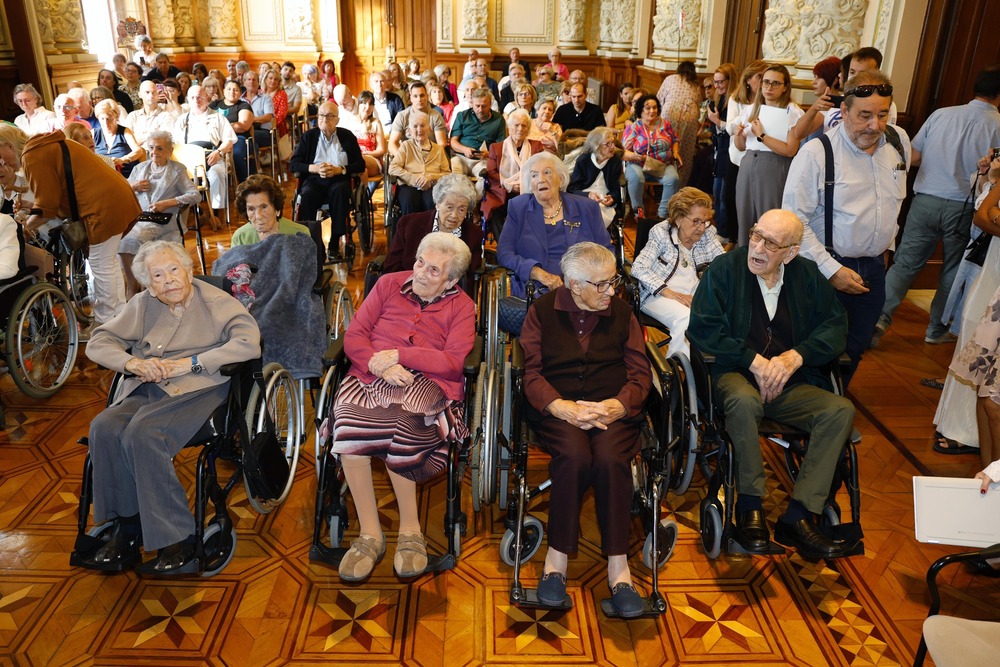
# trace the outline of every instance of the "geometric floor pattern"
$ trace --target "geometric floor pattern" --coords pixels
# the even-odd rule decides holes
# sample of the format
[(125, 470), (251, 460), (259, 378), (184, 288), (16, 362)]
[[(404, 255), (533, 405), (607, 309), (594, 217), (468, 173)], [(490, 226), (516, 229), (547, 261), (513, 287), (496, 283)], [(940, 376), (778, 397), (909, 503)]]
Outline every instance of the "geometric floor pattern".
[[(393, 575), (392, 557), (398, 520), (389, 482), (376, 471), (376, 489), (389, 542), (386, 557), (366, 584), (345, 585), (331, 568), (308, 561), (316, 482), (310, 456), (304, 456), (289, 501), (269, 516), (256, 515), (238, 485), (230, 498), (238, 539), (234, 560), (217, 577), (170, 580), (141, 579), (133, 572), (109, 576), (69, 567), (84, 451), (76, 442), (102, 407), (110, 376), (82, 358), (67, 387), (47, 401), (22, 396), (7, 376), (0, 377), (7, 427), (0, 435), (0, 665), (439, 665), (451, 667), (462, 665), (903, 665), (911, 663), (928, 603), (923, 576), (930, 562), (954, 549), (914, 541), (910, 478), (915, 474), (972, 475), (977, 468), (975, 457), (942, 457), (931, 452), (932, 415), (938, 394), (917, 382), (943, 373), (954, 346), (923, 346), (921, 312), (905, 303), (879, 349), (868, 353), (852, 385), (852, 398), (862, 407), (856, 423), (865, 438), (859, 448), (865, 554), (837, 561), (809, 561), (792, 554), (761, 558), (704, 556), (698, 525), (698, 502), (705, 484), (698, 476), (684, 497), (668, 496), (665, 507), (679, 526), (679, 541), (658, 582), (669, 609), (661, 617), (627, 622), (605, 619), (599, 601), (608, 596), (592, 497), (584, 507), (580, 554), (570, 562), (568, 589), (574, 605), (567, 613), (521, 608), (509, 603), (512, 570), (498, 559), (504, 514), (493, 505), (474, 515), (468, 497), (462, 502), (470, 521), (456, 570), (403, 582)], [(954, 568), (943, 573), (945, 612), (1000, 621), (1000, 586)], [(442, 526), (446, 484), (442, 478), (420, 487), (420, 508), (430, 549), (446, 549)], [(772, 523), (786, 504), (790, 485), (776, 448), (764, 448), (770, 488), (765, 508)], [(652, 580), (639, 555), (644, 537), (636, 521), (629, 561), (637, 584), (648, 591)], [(194, 455), (185, 451), (176, 459), (180, 478), (193, 487)], [(542, 551), (522, 568), (522, 578), (529, 586), (539, 577)], [(532, 482), (545, 478), (544, 456), (532, 458)], [(546, 499), (540, 499), (535, 513), (544, 523)], [(311, 437), (302, 452), (312, 452)]]

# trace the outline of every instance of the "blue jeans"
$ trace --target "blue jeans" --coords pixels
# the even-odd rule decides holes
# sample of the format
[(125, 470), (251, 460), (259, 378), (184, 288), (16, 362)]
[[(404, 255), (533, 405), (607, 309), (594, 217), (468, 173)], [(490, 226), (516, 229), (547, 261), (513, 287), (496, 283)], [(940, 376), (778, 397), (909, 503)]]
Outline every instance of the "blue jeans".
[(943, 261), (936, 293), (931, 304), (930, 321), (926, 330), (926, 337), (939, 337), (947, 331), (947, 325), (941, 322), (948, 296), (960, 263), (964, 256), (969, 241), (972, 207), (960, 201), (948, 200), (925, 194), (917, 194), (913, 199), (906, 221), (902, 239), (896, 251), (893, 264), (886, 277), (886, 298), (880, 319), (887, 327), (891, 325), (892, 315), (901, 302), (917, 274), (926, 264), (932, 255), (939, 240), (943, 243)]
[[(633, 210), (637, 209), (643, 205), (643, 188), (646, 180), (657, 180), (652, 176), (645, 173), (639, 165), (628, 162), (625, 173), (628, 192)], [(667, 205), (669, 200), (678, 189), (679, 177), (676, 167), (672, 165), (667, 165), (663, 176), (658, 180), (663, 186), (663, 192), (657, 212), (658, 217), (663, 218), (667, 217)]]

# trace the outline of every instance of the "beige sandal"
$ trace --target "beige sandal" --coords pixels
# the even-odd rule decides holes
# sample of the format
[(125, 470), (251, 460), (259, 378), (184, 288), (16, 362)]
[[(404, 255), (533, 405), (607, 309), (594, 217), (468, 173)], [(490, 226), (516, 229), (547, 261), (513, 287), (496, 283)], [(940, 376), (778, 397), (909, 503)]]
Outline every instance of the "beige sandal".
[(351, 542), (351, 546), (341, 561), (338, 570), (340, 579), (349, 582), (358, 582), (366, 580), (371, 574), (375, 567), (383, 559), (385, 552), (385, 541), (377, 542), (375, 537), (368, 536), (360, 536)]
[(410, 578), (420, 575), (426, 570), (428, 562), (425, 540), (420, 533), (400, 533), (394, 557), (394, 568), (397, 575), (402, 578)]

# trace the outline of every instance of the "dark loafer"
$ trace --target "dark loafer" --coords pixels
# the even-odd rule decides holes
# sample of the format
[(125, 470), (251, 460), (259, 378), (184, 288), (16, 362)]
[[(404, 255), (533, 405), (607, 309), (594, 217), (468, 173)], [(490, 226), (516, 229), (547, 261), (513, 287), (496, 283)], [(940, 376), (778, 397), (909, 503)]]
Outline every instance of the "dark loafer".
[(563, 605), (566, 594), (566, 576), (558, 572), (551, 572), (543, 575), (537, 587), (537, 596), (539, 601), (543, 604), (551, 606), (559, 606)]
[(627, 583), (619, 583), (614, 586), (608, 585), (612, 595), (612, 604), (617, 614), (622, 618), (635, 618), (642, 615), (644, 610), (645, 604), (643, 599), (638, 593), (634, 585)]
[(767, 549), (770, 543), (770, 537), (763, 510), (759, 509), (753, 509), (745, 512), (738, 518), (734, 536), (743, 548), (749, 551), (763, 551)]
[(835, 558), (847, 556), (843, 542), (837, 542), (821, 533), (815, 523), (809, 519), (803, 518), (792, 524), (779, 520), (776, 526), (774, 535), (776, 541), (783, 545), (795, 548), (804, 557), (817, 559), (822, 558)]
[(141, 553), (140, 548), (142, 543), (141, 532), (136, 534), (128, 534), (121, 522), (114, 522), (109, 540), (90, 556), (81, 562), (81, 566), (85, 568), (103, 571), (118, 571), (130, 569), (141, 560)]
[(142, 575), (165, 576), (188, 574), (194, 574), (198, 572), (199, 563), (195, 557), (195, 547), (193, 543), (187, 541), (183, 541), (159, 550), (157, 558), (142, 564), (136, 568), (137, 572)]

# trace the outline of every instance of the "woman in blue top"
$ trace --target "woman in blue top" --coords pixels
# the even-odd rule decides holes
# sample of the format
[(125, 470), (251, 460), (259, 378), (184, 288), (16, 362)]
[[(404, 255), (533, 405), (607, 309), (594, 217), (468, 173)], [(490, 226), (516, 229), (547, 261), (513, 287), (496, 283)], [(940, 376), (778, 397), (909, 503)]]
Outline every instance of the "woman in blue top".
[(111, 99), (107, 99), (98, 103), (95, 109), (95, 114), (100, 124), (94, 131), (95, 153), (112, 157), (122, 176), (128, 178), (135, 164), (146, 157), (144, 151), (138, 143), (130, 129), (118, 123), (119, 112), (117, 102)]

